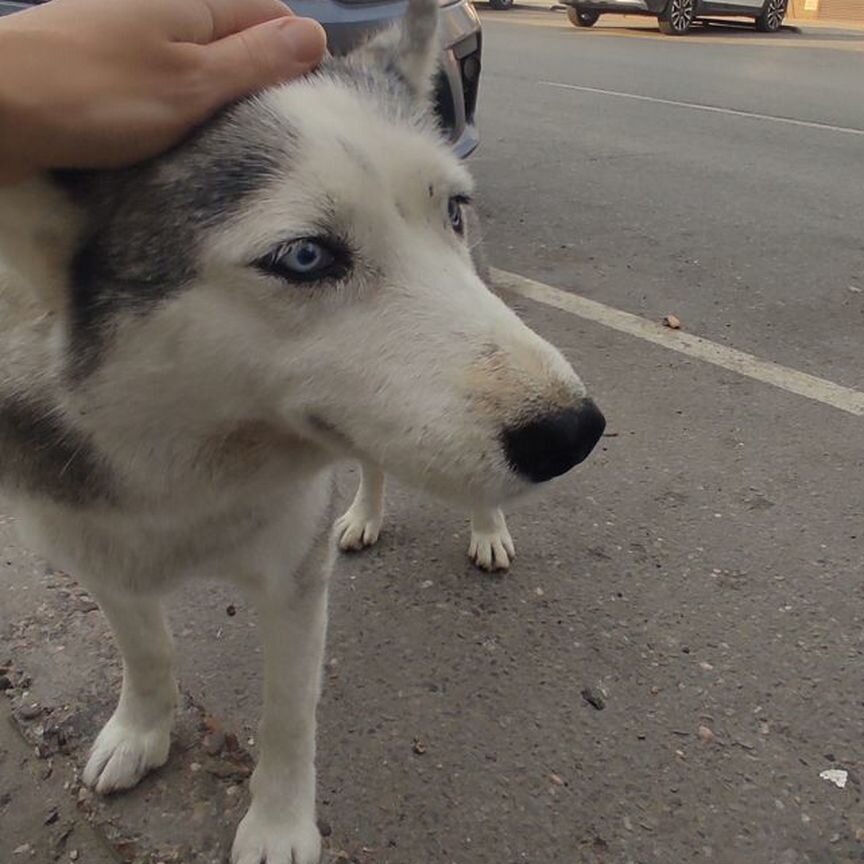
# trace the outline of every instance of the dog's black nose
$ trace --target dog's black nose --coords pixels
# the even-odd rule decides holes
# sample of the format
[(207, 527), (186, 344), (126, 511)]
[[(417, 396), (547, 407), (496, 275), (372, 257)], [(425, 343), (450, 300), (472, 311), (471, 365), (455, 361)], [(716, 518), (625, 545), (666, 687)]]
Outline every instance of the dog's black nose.
[(564, 473), (587, 457), (602, 435), (606, 424), (605, 418), (591, 399), (585, 399), (577, 406), (548, 414), (513, 427), (506, 428), (502, 434), (503, 443), (508, 461), (515, 471), (535, 483), (543, 482)]

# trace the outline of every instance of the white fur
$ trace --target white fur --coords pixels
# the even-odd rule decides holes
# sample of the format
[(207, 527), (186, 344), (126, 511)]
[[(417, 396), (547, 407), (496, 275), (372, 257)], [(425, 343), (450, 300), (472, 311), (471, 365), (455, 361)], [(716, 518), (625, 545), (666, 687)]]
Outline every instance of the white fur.
[[(378, 466), (364, 461), (361, 465), (361, 479), (354, 499), (348, 510), (337, 520), (335, 526), (338, 545), (341, 550), (347, 552), (360, 551), (375, 544), (379, 537), (384, 517), (384, 473)], [(515, 547), (503, 513), (500, 509), (478, 505), (471, 512), (470, 528), (471, 532), (468, 550), (469, 559), (480, 569), (490, 571), (508, 570), (515, 555)]]

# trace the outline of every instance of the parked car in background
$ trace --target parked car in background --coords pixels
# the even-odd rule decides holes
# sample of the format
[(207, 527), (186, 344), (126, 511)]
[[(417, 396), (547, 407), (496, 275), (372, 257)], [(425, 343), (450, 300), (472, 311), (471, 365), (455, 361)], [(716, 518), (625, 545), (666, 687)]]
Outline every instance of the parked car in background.
[[(465, 157), (479, 144), (475, 116), (481, 65), (482, 34), (479, 18), (470, 0), (439, 0), (441, 7), (441, 26), (443, 53), (440, 72), (435, 91), (437, 112), (459, 155)], [(318, 19), (327, 31), (330, 50), (336, 53), (344, 52), (373, 31), (395, 21), (404, 14), (408, 0), (291, 0), (288, 4), (297, 15)], [(0, 16), (21, 11), (46, 0), (0, 0)]]
[(561, 0), (567, 6), (568, 19), (577, 27), (592, 27), (603, 13), (648, 15), (658, 18), (660, 31), (668, 35), (685, 35), (696, 20), (706, 17), (720, 17), (753, 18), (759, 31), (772, 33), (780, 30), (787, 7), (787, 0)]

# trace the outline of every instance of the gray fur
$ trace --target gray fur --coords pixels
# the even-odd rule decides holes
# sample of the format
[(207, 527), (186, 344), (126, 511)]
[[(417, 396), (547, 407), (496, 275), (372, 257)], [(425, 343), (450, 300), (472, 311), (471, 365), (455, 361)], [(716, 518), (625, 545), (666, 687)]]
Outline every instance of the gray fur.
[(176, 149), (152, 161), (124, 171), (106, 172), (65, 172), (57, 177), (86, 215), (83, 239), (72, 263), (70, 275), (70, 370), (74, 379), (86, 376), (97, 364), (109, 319), (119, 313), (142, 314), (179, 290), (196, 276), (199, 248), (205, 229), (225, 222), (289, 163), (295, 140), (294, 131), (252, 98), (233, 106), (196, 132), (194, 136)]
[(7, 395), (0, 404), (0, 484), (30, 495), (46, 495), (64, 504), (87, 505), (112, 503), (116, 494), (108, 469), (88, 440), (70, 428), (56, 410), (31, 399)]

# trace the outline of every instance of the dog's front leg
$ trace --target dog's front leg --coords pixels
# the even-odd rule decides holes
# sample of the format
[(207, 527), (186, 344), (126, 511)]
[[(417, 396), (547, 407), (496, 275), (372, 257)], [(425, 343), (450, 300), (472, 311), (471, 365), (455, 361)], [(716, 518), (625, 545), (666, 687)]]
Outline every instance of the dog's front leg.
[(123, 679), (121, 693), (117, 708), (96, 739), (83, 774), (83, 781), (101, 793), (108, 793), (133, 786), (150, 770), (162, 765), (167, 759), (170, 746), (170, 734), (177, 691), (172, 669), (173, 644), (158, 598), (96, 587), (92, 590), (111, 626), (123, 660)]
[(258, 734), (259, 760), (250, 782), (252, 804), (237, 830), (232, 855), (235, 864), (318, 864), (321, 852), (320, 837), (315, 818), (315, 714), (320, 692), (320, 674), (323, 658), (326, 628), (327, 581), (331, 565), (328, 542), (285, 584), (271, 583), (261, 589), (258, 597), (264, 652), (264, 706)]

